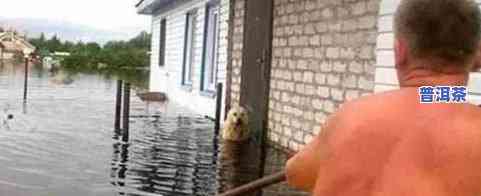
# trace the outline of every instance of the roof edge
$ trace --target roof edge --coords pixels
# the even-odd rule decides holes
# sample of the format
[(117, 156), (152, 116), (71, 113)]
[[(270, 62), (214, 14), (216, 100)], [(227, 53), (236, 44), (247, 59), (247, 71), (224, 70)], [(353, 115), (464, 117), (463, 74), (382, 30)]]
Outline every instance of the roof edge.
[(140, 0), (135, 6), (135, 7), (139, 7), (144, 1), (145, 0)]

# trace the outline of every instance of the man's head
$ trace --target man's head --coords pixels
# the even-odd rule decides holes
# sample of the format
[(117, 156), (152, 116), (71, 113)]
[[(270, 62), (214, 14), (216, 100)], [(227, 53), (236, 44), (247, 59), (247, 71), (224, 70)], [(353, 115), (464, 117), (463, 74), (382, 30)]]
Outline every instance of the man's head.
[(476, 3), (471, 0), (402, 0), (396, 12), (394, 19), (394, 28), (396, 41), (395, 46), (396, 68), (400, 71), (408, 69), (427, 69), (432, 71), (441, 72), (447, 70), (464, 71), (468, 71), (477, 65), (475, 58), (478, 54), (480, 40), (481, 36), (481, 13)]

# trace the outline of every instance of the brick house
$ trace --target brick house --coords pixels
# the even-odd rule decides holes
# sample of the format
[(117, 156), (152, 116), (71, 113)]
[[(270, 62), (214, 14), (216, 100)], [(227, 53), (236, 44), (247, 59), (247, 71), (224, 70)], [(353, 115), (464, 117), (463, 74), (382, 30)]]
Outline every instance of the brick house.
[(10, 59), (14, 58), (15, 54), (20, 55), (24, 53), (29, 54), (33, 53), (35, 51), (35, 47), (26, 40), (26, 37), (18, 35), (18, 34), (13, 31), (8, 31), (4, 32), (0, 32), (0, 59)]
[[(246, 0), (219, 0), (221, 14), (218, 22), (223, 30), (219, 35), (220, 42), (225, 43), (217, 53), (217, 58), (221, 59), (222, 75), (227, 86), (225, 105), (228, 107), (239, 103), (254, 110), (254, 129), (267, 130), (269, 140), (274, 143), (296, 151), (318, 133), (327, 116), (333, 113), (343, 102), (376, 92), (398, 88), (394, 67), (392, 21), (392, 16), (400, 0), (274, 0), (270, 1)], [(481, 104), (481, 73), (473, 73), (471, 77), (470, 96), (469, 101)], [(168, 44), (176, 45), (176, 53), (166, 59), (173, 59), (182, 56), (182, 45), (177, 47), (176, 42), (182, 43), (182, 36)], [(156, 30), (160, 28), (153, 17), (153, 45), (158, 42)], [(157, 64), (157, 56), (153, 55), (153, 64)], [(159, 74), (157, 69), (152, 69), (152, 74)], [(191, 0), (182, 2), (208, 2)], [(204, 18), (201, 10), (199, 17)], [(179, 70), (182, 65), (175, 65)], [(193, 85), (194, 90), (200, 87)], [(169, 50), (165, 52), (169, 57)], [(256, 106), (258, 100), (261, 104)], [(153, 51), (157, 50), (155, 45)]]

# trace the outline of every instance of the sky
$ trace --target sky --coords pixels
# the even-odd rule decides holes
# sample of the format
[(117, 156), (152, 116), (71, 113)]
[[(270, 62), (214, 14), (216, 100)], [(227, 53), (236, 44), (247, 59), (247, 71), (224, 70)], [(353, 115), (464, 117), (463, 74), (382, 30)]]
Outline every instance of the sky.
[(0, 8), (0, 16), (12, 18), (29, 18), (46, 19), (69, 22), (72, 23), (86, 25), (99, 29), (109, 30), (126, 28), (131, 27), (145, 27), (145, 30), (148, 30), (150, 25), (150, 20), (148, 16), (140, 15), (136, 13), (135, 5), (139, 0), (2, 0)]

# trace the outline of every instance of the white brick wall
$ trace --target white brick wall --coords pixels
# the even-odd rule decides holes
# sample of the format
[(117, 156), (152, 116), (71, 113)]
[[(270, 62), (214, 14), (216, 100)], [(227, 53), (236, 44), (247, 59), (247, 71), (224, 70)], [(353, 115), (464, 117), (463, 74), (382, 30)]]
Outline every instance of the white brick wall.
[[(378, 32), (376, 54), (375, 88), (375, 92), (390, 90), (398, 88), (398, 83), (394, 66), (393, 40), (394, 41), (392, 24), (393, 20), (393, 14), (400, 0), (382, 0), (380, 7), (380, 15), (378, 19)], [(481, 72), (471, 74), (469, 89), (471, 95), (469, 99), (472, 103), (481, 104)], [(481, 3), (481, 0), (477, 0), (478, 3)]]
[(318, 126), (325, 121), (326, 117), (334, 112), (340, 104), (348, 100), (353, 100), (364, 94), (372, 93), (374, 89), (375, 51), (377, 30), (376, 25), (380, 0), (337, 1), (331, 0), (274, 0), (273, 37), (273, 45), (269, 115), (270, 139), (284, 147), (296, 150), (309, 141), (313, 134), (319, 131)]

